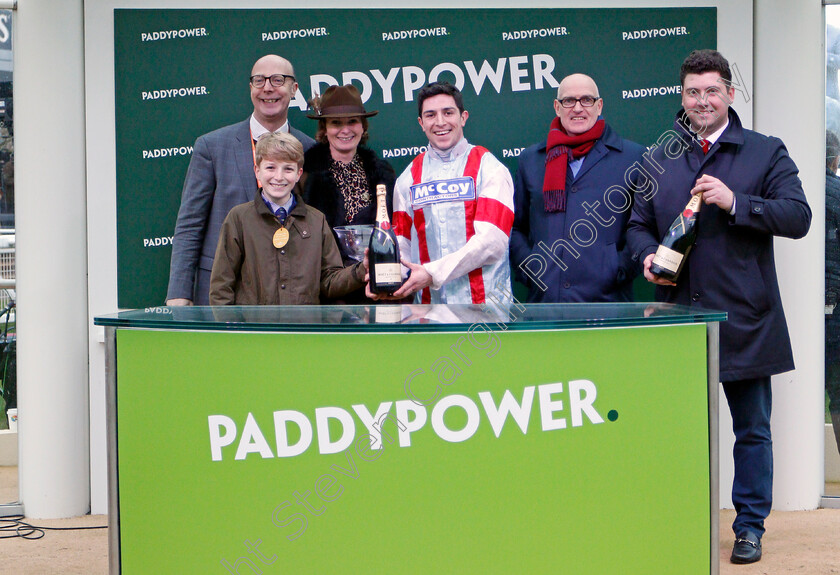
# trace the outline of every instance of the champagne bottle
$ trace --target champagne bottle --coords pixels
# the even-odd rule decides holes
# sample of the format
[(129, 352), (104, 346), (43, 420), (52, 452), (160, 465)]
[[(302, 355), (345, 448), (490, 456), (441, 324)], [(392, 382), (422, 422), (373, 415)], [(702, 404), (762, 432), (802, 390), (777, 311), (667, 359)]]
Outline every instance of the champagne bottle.
[(673, 222), (658, 248), (650, 267), (650, 273), (675, 283), (695, 242), (697, 234), (697, 215), (702, 204), (702, 192), (698, 192), (692, 196), (686, 207)]
[(369, 244), (369, 265), (370, 287), (371, 292), (378, 294), (393, 294), (402, 284), (400, 257), (399, 247), (396, 236), (391, 226), (387, 211), (386, 202), (387, 190), (385, 184), (379, 184), (376, 191), (377, 201), (377, 209), (376, 220)]

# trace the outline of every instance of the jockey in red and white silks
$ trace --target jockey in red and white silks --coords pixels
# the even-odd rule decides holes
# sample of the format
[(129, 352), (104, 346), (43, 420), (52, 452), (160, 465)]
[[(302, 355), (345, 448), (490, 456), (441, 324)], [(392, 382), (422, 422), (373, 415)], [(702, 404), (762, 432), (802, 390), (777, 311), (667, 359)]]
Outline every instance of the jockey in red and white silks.
[(513, 219), (513, 183), (508, 169), (484, 148), (470, 145), (464, 138), (450, 150), (446, 161), (430, 145), (427, 152), (418, 155), (400, 176), (395, 184), (393, 221), (403, 258), (422, 265), (433, 278), (432, 285), (416, 294), (416, 300), (421, 303), (485, 304), (486, 293), (503, 287), (510, 291), (509, 240)]

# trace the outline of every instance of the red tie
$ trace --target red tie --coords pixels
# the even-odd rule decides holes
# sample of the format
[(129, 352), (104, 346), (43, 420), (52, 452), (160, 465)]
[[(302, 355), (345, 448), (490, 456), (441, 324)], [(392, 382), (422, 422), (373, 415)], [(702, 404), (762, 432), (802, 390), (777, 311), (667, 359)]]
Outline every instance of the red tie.
[(705, 139), (703, 139), (701, 143), (702, 143), (702, 148), (704, 155), (708, 153), (711, 145), (709, 141)]

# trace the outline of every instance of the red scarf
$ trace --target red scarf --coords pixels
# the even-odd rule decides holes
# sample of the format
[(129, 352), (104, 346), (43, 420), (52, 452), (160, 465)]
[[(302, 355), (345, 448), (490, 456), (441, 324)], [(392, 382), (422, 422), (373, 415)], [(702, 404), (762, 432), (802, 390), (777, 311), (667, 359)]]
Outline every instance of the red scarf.
[(590, 151), (601, 137), (605, 128), (605, 123), (603, 119), (599, 119), (592, 128), (583, 134), (570, 136), (561, 125), (559, 117), (555, 117), (552, 121), (547, 141), (546, 158), (546, 165), (543, 189), (545, 212), (566, 212), (566, 194), (565, 190), (569, 153), (575, 158), (582, 157)]

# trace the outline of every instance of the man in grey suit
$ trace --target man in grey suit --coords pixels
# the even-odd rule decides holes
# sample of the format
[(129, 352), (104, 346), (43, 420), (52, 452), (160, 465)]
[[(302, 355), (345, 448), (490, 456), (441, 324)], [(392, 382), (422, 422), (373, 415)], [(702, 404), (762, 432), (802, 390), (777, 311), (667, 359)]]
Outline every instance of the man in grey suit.
[(230, 209), (237, 205), (252, 201), (257, 189), (254, 167), (253, 145), (258, 138), (269, 132), (289, 132), (302, 142), (305, 151), (315, 143), (310, 137), (291, 127), (288, 121), (288, 107), (298, 88), (292, 65), (288, 60), (276, 55), (267, 55), (257, 60), (252, 69), (250, 79), (250, 91), (254, 112), (248, 119), (201, 136), (196, 140), (184, 184), (181, 203), (175, 228), (166, 305), (209, 305), (209, 280), (221, 226)]

